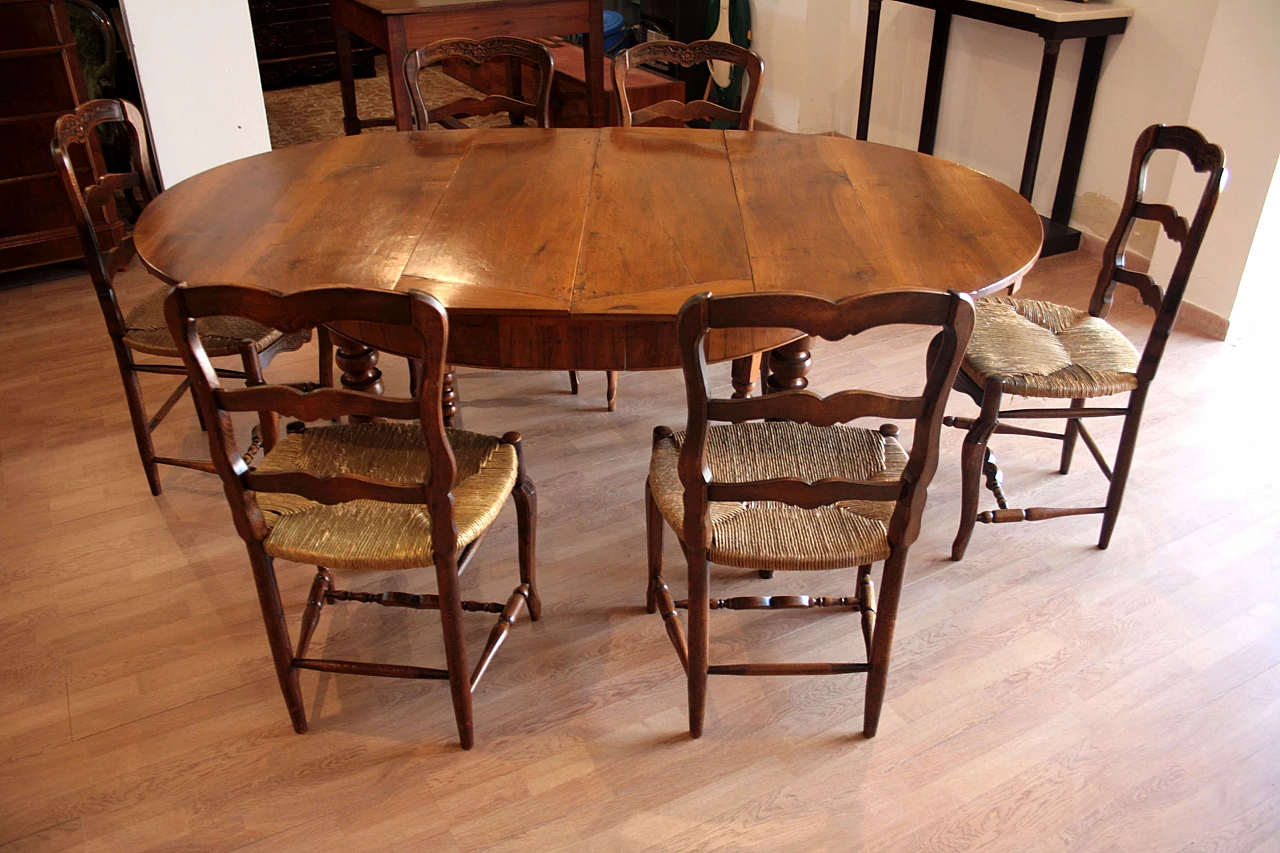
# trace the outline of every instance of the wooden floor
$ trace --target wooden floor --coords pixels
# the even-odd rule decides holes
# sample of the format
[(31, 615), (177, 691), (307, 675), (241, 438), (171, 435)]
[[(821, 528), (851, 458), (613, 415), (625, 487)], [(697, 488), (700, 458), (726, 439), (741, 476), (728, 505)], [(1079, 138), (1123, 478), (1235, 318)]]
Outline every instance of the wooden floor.
[[(294, 735), (275, 682), (245, 556), (215, 477), (165, 469), (163, 498), (148, 495), (101, 318), (86, 278), (75, 275), (0, 292), (2, 434), (0, 445), (0, 851), (446, 851), (1280, 850), (1280, 465), (1274, 443), (1278, 395), (1266, 389), (1276, 352), (1268, 340), (1233, 346), (1175, 334), (1149, 410), (1124, 513), (1110, 551), (1096, 551), (1097, 517), (977, 529), (965, 562), (946, 559), (958, 517), (958, 431), (948, 430), (921, 540), (912, 552), (880, 736), (861, 737), (863, 677), (712, 679), (706, 736), (688, 739), (682, 673), (657, 616), (645, 615), (642, 486), (652, 426), (684, 422), (678, 374), (624, 374), (618, 413), (604, 412), (604, 376), (586, 374), (583, 397), (570, 397), (564, 373), (461, 372), (465, 426), (487, 432), (522, 430), (541, 499), (539, 540), (544, 621), (519, 623), (476, 697), (477, 748), (460, 751), (445, 685), (303, 673), (312, 733)], [(847, 658), (862, 646), (854, 614), (724, 614), (714, 617), (712, 661)], [(319, 628), (317, 652), (393, 662), (442, 665), (436, 614), (338, 604)], [(814, 388), (825, 391), (859, 379), (884, 389), (907, 388), (920, 371), (923, 339), (882, 334), (865, 342), (821, 345), (815, 355)], [(1027, 501), (1097, 503), (1103, 481), (1081, 452), (1071, 476), (1056, 475), (1056, 445), (997, 437), (1010, 493)], [(502, 597), (516, 584), (514, 510), (506, 508), (464, 583), (464, 595)], [(741, 570), (715, 569), (713, 591), (854, 593), (851, 575), (827, 572), (762, 581)], [(1097, 260), (1079, 254), (1041, 262), (1026, 290), (1083, 306)], [(160, 434), (161, 451), (206, 452), (190, 406), (183, 404)], [(282, 563), (281, 581), (292, 619), (300, 615), (312, 569)], [(431, 590), (429, 572), (358, 577), (373, 589)], [(123, 302), (135, 301), (152, 284), (135, 267), (123, 276)], [(300, 374), (314, 364), (311, 350), (280, 361), (281, 374)], [(683, 587), (678, 551), (668, 535), (669, 576)], [(1150, 315), (1126, 304), (1117, 316), (1123, 329)], [(391, 386), (404, 387), (404, 363), (387, 359)], [(491, 618), (473, 614), (471, 637), (480, 642)], [(973, 412), (968, 400), (952, 399), (951, 412)]]

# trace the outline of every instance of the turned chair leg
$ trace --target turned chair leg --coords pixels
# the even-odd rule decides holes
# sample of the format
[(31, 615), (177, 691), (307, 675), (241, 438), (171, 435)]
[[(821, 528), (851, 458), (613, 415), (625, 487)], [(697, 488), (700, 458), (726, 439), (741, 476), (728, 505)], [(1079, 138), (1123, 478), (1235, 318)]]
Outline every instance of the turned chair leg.
[(472, 700), (468, 663), (462, 626), (462, 613), (456, 555), (437, 556), (436, 565), (440, 611), (451, 693), (461, 745), (463, 749), (471, 749), (474, 743), (474, 734)]
[(1113, 468), (1098, 546), (1101, 549), (1106, 549), (1109, 545), (1119, 514), (1136, 446), (1146, 394), (1146, 386), (1141, 386), (1131, 393), (1128, 413), (1125, 418), (1115, 463)]
[(977, 519), (979, 501), (983, 479), (983, 470), (987, 455), (987, 442), (997, 426), (1000, 406), (1002, 399), (1002, 389), (999, 382), (987, 382), (984, 391), (981, 412), (966, 434), (961, 454), (962, 486), (962, 499), (960, 524), (952, 546), (951, 559), (957, 561), (963, 558)]
[(687, 552), (689, 576), (689, 599), (688, 616), (689, 620), (688, 690), (690, 733), (693, 738), (699, 738), (703, 732), (707, 693), (709, 654), (709, 566), (706, 551), (689, 548)]
[[(245, 378), (246, 387), (260, 386), (265, 384), (260, 357), (252, 342), (246, 342), (239, 347)], [(269, 452), (275, 447), (279, 436), (279, 418), (276, 412), (268, 410), (258, 411), (260, 436), (264, 451)]]
[(645, 486), (645, 508), (648, 566), (648, 580), (646, 602), (646, 611), (651, 614), (657, 612), (657, 586), (663, 570), (663, 560), (664, 520), (653, 496), (650, 481), (646, 477)]
[(297, 671), (293, 666), (293, 650), (276, 579), (272, 558), (264, 552), (256, 542), (248, 547), (257, 593), (278, 680), (295, 732), (301, 734), (307, 732), (307, 720)]
[[(1070, 418), (1067, 422), (1064, 432), (1063, 445), (1061, 455), (1059, 473), (1065, 475), (1069, 473), (1075, 446), (1079, 433), (1080, 419)], [(1083, 407), (1086, 401), (1083, 397), (1071, 400), (1071, 408), (1076, 409)]]

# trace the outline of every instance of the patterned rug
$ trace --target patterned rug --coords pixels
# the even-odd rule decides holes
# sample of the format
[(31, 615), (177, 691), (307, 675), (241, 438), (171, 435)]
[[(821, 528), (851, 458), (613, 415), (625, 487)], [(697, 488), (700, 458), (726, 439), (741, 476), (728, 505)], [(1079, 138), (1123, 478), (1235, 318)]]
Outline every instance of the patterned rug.
[[(322, 83), (264, 92), (272, 149), (343, 136), (343, 112), (339, 82), (333, 81)], [(364, 119), (393, 116), (385, 55), (376, 57), (377, 77), (354, 80), (359, 115)], [(478, 92), (446, 75), (436, 67), (421, 71), (420, 80), (424, 101), (430, 106), (447, 103), (462, 97), (481, 96)], [(504, 114), (465, 120), (470, 126), (502, 126), (509, 122)], [(395, 130), (389, 127), (369, 128), (366, 132)], [(430, 130), (444, 129), (433, 125)]]

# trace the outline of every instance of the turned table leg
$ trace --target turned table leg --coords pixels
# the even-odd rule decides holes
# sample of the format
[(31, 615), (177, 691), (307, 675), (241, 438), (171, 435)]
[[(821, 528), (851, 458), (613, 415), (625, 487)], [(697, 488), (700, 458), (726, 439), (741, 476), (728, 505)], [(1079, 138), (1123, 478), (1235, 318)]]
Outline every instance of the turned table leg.
[(741, 399), (750, 397), (755, 387), (756, 379), (760, 372), (761, 354), (758, 353), (732, 360), (731, 379), (734, 390), (732, 399)]
[(766, 393), (790, 390), (803, 390), (809, 386), (807, 376), (812, 361), (810, 350), (812, 338), (804, 337), (791, 343), (770, 351), (768, 356), (769, 375), (766, 384)]
[(458, 396), (456, 386), (456, 375), (452, 365), (447, 365), (443, 378), (441, 390), (442, 396), (442, 402), (443, 422), (446, 427), (454, 427), (458, 412)]
[[(378, 351), (364, 344), (332, 331), (331, 336), (335, 351), (335, 362), (342, 372), (340, 379), (342, 387), (352, 390), (379, 395), (383, 394), (382, 374), (377, 365), (379, 356)], [(352, 423), (372, 420), (369, 418), (351, 416), (347, 419)]]

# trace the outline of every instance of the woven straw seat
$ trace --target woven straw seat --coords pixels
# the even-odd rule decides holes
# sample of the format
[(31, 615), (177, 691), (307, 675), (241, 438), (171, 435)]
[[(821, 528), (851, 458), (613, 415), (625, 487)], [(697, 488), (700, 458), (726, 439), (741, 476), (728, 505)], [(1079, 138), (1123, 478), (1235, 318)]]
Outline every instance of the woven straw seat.
[(1078, 309), (1049, 302), (1008, 297), (992, 297), (976, 303), (976, 324), (962, 369), (977, 385), (984, 385), (988, 378), (1000, 378), (1006, 393), (1032, 397), (1072, 399), (1106, 396), (1134, 390), (1139, 383), (1136, 374), (1140, 355), (1133, 345), (1105, 320)]
[[(764, 501), (745, 503), (710, 503), (712, 537), (709, 559), (717, 564), (763, 570), (822, 570), (874, 563), (888, 558), (887, 523), (895, 508), (894, 502), (849, 501), (811, 509)], [(712, 426), (708, 431), (707, 459), (716, 482), (737, 482), (792, 477), (811, 482), (830, 477), (891, 483), (899, 478), (908, 458), (897, 440), (872, 430), (842, 426), (820, 427), (794, 422), (754, 422), (745, 424)], [(683, 490), (677, 467), (685, 432), (657, 442), (651, 459), (650, 480), (654, 499), (667, 522), (679, 533), (683, 531)]]
[[(263, 549), (273, 557), (339, 569), (395, 570), (433, 565), (431, 519), (427, 506), (358, 500), (328, 506), (288, 493), (258, 493), (257, 500), (269, 530)], [(261, 473), (301, 470), (319, 476), (359, 474), (383, 481), (402, 483), (426, 482), (430, 466), (420, 423), (363, 423), (311, 428), (283, 439), (256, 469)], [(516, 482), (518, 464), (515, 448), (489, 436), (458, 430), (446, 430), (458, 466), (453, 488), (459, 550), (478, 538), (494, 520)]]
[[(158, 356), (175, 357), (179, 354), (167, 325), (164, 313), (164, 303), (168, 288), (157, 288), (126, 315), (124, 342), (127, 347), (135, 351)], [(202, 320), (196, 325), (209, 357), (240, 355), (240, 345), (247, 340), (253, 341), (255, 350), (261, 352), (282, 338), (282, 333), (245, 319), (232, 317), (210, 317)]]

